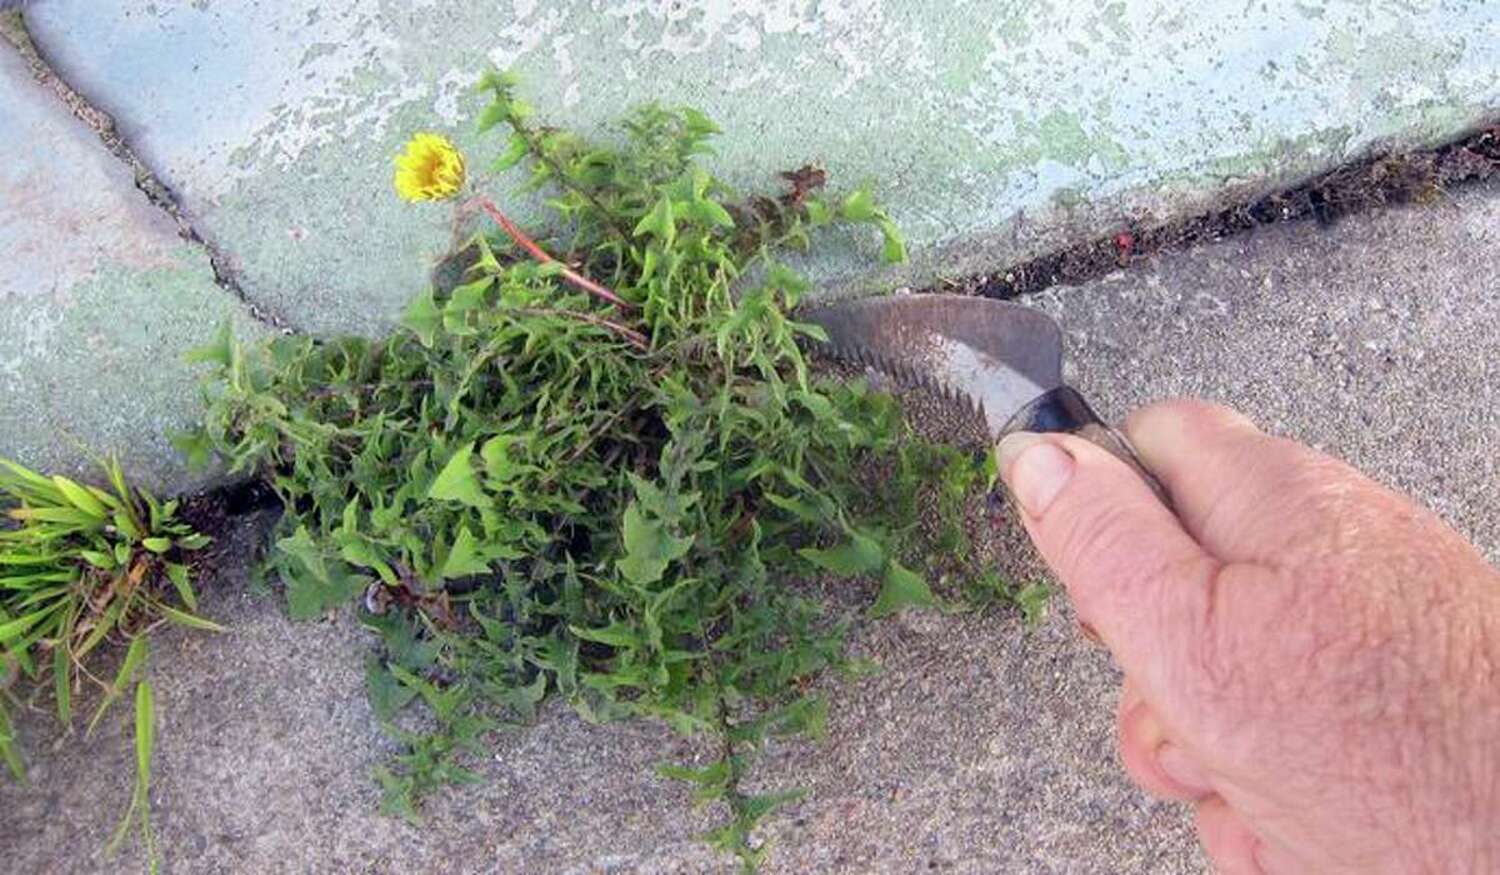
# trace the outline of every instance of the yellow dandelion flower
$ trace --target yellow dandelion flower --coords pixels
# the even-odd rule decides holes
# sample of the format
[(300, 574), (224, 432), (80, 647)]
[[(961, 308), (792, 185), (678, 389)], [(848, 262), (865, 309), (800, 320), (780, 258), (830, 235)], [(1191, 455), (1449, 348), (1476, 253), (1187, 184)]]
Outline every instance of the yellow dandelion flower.
[(462, 155), (450, 140), (438, 134), (422, 132), (414, 135), (397, 158), (394, 185), (399, 196), (408, 201), (442, 200), (457, 194), (465, 182), (465, 163)]

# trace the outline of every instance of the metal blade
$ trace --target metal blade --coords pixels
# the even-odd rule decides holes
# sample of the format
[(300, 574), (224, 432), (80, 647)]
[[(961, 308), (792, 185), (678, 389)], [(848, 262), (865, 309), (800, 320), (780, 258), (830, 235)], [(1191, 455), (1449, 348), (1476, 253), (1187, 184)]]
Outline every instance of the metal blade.
[(1062, 385), (1062, 334), (1054, 321), (1042, 312), (1013, 303), (956, 295), (924, 294), (863, 299), (825, 306), (803, 314), (802, 318), (825, 329), (834, 356), (867, 363), (903, 381), (920, 384), (969, 403), (983, 414), (992, 437), (998, 439), (1014, 414), (1042, 394)]

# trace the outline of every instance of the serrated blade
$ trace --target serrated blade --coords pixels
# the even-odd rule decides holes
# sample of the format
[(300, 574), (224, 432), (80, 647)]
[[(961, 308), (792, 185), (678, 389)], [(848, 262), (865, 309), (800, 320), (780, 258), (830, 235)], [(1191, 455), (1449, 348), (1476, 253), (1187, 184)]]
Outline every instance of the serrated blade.
[(1041, 395), (1062, 385), (1062, 339), (1058, 325), (1045, 313), (1013, 303), (957, 295), (923, 294), (862, 299), (815, 308), (801, 317), (825, 329), (831, 351), (837, 357), (866, 363), (900, 380), (924, 385), (969, 403), (983, 414), (992, 438), (998, 439), (1014, 415)]

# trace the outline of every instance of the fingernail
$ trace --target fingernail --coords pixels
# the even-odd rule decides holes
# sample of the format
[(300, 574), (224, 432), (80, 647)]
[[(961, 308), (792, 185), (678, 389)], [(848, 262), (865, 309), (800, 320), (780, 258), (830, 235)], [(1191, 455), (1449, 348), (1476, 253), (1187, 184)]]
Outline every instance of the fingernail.
[(1074, 469), (1074, 459), (1065, 451), (1039, 434), (1027, 432), (1017, 432), (1004, 437), (997, 448), (999, 465), (1002, 476), (1024, 511), (1034, 517), (1042, 515), (1070, 480)]
[(1194, 791), (1208, 792), (1212, 790), (1207, 778), (1201, 767), (1180, 748), (1173, 743), (1165, 743), (1156, 752), (1157, 761), (1161, 769), (1165, 774), (1184, 788)]

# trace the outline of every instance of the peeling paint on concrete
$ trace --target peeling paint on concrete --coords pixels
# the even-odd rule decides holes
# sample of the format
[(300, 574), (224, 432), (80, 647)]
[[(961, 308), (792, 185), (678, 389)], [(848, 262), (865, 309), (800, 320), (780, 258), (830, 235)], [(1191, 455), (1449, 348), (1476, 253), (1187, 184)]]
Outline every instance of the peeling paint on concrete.
[[(1128, 215), (1173, 214), (1210, 207), (1225, 185), (1253, 189), (1286, 183), (1384, 142), (1414, 146), (1453, 135), (1500, 106), (1500, 9), (1482, 0), (1431, 2), (1286, 2), (1124, 0), (1095, 4), (1024, 0), (853, 0), (836, 4), (796, 0), (647, 0), (409, 4), (378, 0), (291, 0), (274, 4), (123, 3), (104, 8), (86, 0), (50, 0), (32, 12), (33, 31), (68, 77), (130, 124), (129, 133), (215, 242), (236, 257), (246, 288), (307, 329), (374, 331), (389, 323), (451, 239), (447, 213), (399, 205), (387, 190), (391, 157), (410, 130), (446, 126), (477, 159), (499, 147), (467, 133), (475, 104), (463, 83), (488, 64), (519, 69), (533, 102), (560, 122), (597, 132), (629, 104), (651, 99), (704, 106), (730, 133), (720, 144), (720, 165), (740, 187), (772, 183), (775, 172), (811, 160), (826, 164), (837, 184), (873, 179), (911, 238), (914, 266), (876, 279), (889, 284), (988, 269), (1071, 239), (1099, 234)], [(862, 249), (815, 265), (823, 279), (867, 274), (877, 246), (873, 239)]]

